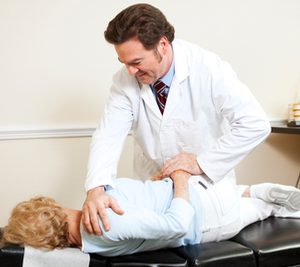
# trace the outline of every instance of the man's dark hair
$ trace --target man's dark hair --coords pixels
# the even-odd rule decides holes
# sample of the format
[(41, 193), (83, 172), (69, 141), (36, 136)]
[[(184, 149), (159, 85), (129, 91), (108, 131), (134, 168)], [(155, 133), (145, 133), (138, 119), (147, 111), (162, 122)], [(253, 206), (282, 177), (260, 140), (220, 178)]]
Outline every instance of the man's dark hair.
[(114, 19), (110, 21), (105, 32), (104, 31), (105, 39), (110, 43), (116, 45), (121, 44), (127, 41), (132, 38), (137, 38), (143, 44), (146, 49), (154, 49), (158, 42), (164, 35), (170, 43), (174, 40), (174, 28), (167, 20), (164, 14), (158, 9), (148, 4), (136, 4), (131, 6), (130, 6), (119, 13)]

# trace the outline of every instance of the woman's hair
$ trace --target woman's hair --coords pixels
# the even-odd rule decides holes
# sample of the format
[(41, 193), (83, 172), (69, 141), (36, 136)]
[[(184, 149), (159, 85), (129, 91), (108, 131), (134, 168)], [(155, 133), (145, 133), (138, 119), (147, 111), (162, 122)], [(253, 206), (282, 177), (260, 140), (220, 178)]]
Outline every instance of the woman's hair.
[(45, 197), (35, 197), (28, 201), (24, 201), (18, 204), (13, 210), (7, 226), (4, 227), (1, 242), (5, 244), (27, 245), (38, 248), (44, 248), (51, 249), (69, 246), (68, 237), (68, 227), (66, 219), (66, 215), (63, 211), (62, 207), (56, 203), (53, 199)]
[(155, 47), (163, 36), (167, 37), (168, 41), (171, 43), (174, 39), (174, 35), (175, 31), (173, 26), (169, 23), (163, 13), (158, 9), (148, 4), (136, 4), (131, 6), (130, 6), (119, 13), (114, 19), (110, 21), (105, 32), (104, 31), (105, 38), (108, 42), (115, 45), (117, 44), (121, 44), (128, 40), (132, 38), (137, 38), (143, 44), (146, 49), (154, 49)]

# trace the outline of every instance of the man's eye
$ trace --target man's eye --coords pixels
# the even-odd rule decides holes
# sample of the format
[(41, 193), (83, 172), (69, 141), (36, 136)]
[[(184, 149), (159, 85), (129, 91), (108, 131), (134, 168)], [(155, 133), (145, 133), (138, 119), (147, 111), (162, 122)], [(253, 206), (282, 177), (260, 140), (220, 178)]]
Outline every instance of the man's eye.
[(142, 62), (140, 61), (136, 62), (128, 63), (127, 66), (131, 66), (135, 67), (140, 66)]

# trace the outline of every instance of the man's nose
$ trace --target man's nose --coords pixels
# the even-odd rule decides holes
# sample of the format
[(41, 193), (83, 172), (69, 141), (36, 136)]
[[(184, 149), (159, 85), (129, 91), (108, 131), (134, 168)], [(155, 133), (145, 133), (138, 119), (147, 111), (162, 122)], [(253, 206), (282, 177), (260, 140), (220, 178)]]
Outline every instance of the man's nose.
[(126, 66), (127, 70), (130, 76), (131, 75), (135, 75), (139, 70), (139, 69), (133, 66), (127, 65)]

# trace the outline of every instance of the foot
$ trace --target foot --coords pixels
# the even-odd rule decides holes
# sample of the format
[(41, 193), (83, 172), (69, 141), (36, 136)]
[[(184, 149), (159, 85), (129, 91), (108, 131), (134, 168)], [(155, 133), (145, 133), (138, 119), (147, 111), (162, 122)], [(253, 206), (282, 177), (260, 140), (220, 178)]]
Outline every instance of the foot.
[(300, 209), (300, 190), (292, 186), (287, 186), (278, 184), (266, 183), (264, 184), (260, 184), (252, 186), (251, 190), (252, 192), (251, 196), (252, 195), (265, 201), (273, 203), (278, 204), (285, 207), (289, 210), (294, 211), (299, 211)]

